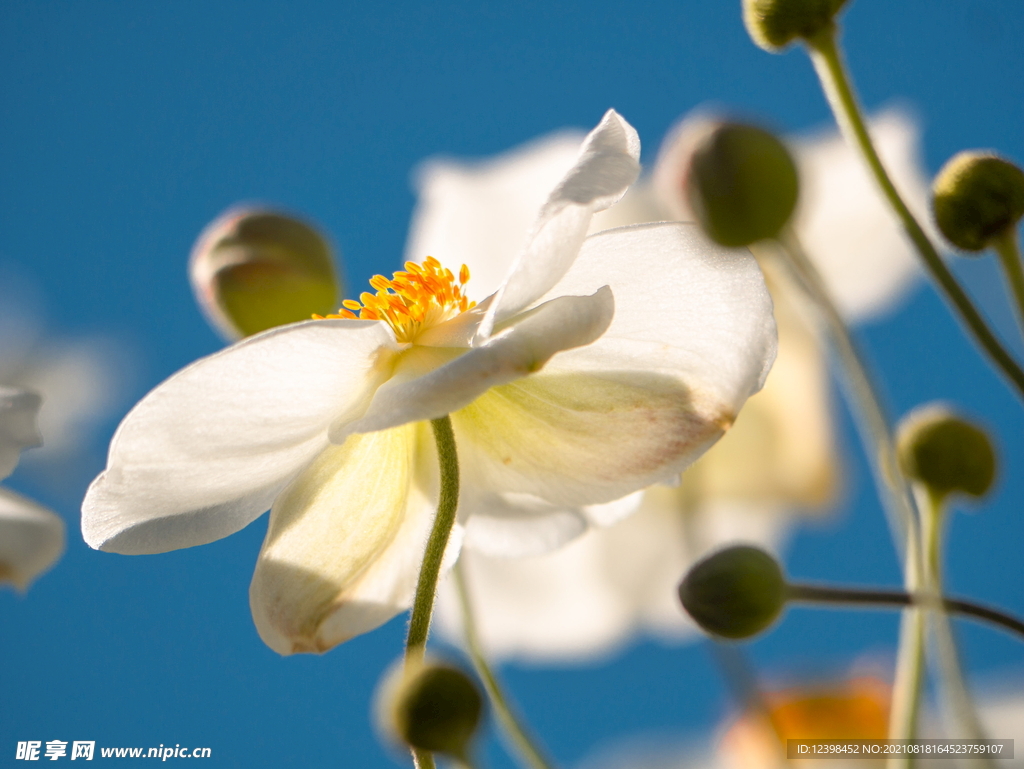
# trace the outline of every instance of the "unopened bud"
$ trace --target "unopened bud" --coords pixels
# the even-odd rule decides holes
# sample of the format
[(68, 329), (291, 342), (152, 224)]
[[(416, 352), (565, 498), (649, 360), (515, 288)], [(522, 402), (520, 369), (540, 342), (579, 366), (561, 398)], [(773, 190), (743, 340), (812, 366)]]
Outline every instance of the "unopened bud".
[(206, 227), (193, 248), (189, 268), (190, 279), (198, 302), (211, 324), (227, 338), (233, 340), (292, 322), (310, 319), (314, 313), (327, 314), (336, 306), (339, 289), (330, 248), (322, 235), (306, 223), (272, 211), (252, 209), (232, 209)]
[(897, 450), (901, 467), (908, 477), (923, 484), (940, 499), (955, 491), (979, 498), (988, 491), (994, 480), (996, 468), (996, 456), (987, 434), (981, 429), (960, 418), (943, 406), (926, 406), (913, 412), (903, 420), (898, 429)]
[(694, 214), (709, 237), (716, 242), (729, 247), (745, 246), (760, 240), (777, 236), (792, 215), (797, 201), (799, 185), (796, 166), (785, 145), (770, 133), (754, 126), (734, 123), (716, 124), (694, 149), (685, 178), (686, 194)]
[(796, 39), (809, 39), (830, 26), (834, 17), (847, 0), (743, 0), (743, 19), (749, 34), (757, 45), (770, 52), (777, 52)]
[(773, 557), (758, 547), (738, 545), (717, 552), (698, 562), (688, 573), (678, 588), (679, 598), (684, 608), (702, 629), (712, 634), (733, 639), (741, 639), (753, 636), (769, 627), (779, 615), (786, 601), (786, 583), (780, 567)]
[(938, 227), (949, 241), (959, 248), (968, 251), (983, 251), (993, 239), (1015, 226), (1024, 214), (1024, 171), (1012, 163), (993, 154), (972, 151), (957, 153), (940, 171), (933, 184), (933, 210)]
[(483, 700), (476, 685), (464, 672), (452, 666), (435, 663), (425, 663), (397, 673), (398, 677), (386, 695), (385, 706), (392, 730), (397, 737), (410, 746), (418, 749), (446, 754), (461, 759), (465, 758), (471, 741), (479, 725), (483, 708)]

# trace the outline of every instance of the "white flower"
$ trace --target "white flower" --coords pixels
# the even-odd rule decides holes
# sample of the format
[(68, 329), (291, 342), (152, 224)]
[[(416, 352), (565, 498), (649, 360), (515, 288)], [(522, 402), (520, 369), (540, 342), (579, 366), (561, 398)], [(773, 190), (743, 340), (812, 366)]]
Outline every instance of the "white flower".
[(465, 269), (457, 277), (429, 259), (390, 280), (379, 276), (370, 282), (379, 292), (345, 304), (347, 316), (297, 323), (248, 338), (179, 372), (147, 395), (125, 418), (112, 441), (107, 469), (91, 486), (83, 506), (83, 536), (92, 547), (125, 553), (149, 553), (202, 544), (237, 531), (272, 506), (270, 523), (249, 594), (253, 615), (262, 639), (278, 652), (321, 651), (378, 625), (408, 606), (437, 500), (437, 460), (426, 420), (450, 413), (459, 448), (462, 478), (460, 505), (466, 540), (495, 551), (513, 552), (560, 544), (588, 525), (583, 505), (606, 502), (680, 471), (726, 429), (747, 397), (759, 388), (774, 356), (775, 332), (767, 290), (752, 258), (702, 245), (690, 227), (672, 224), (627, 228), (585, 238), (593, 212), (613, 204), (637, 177), (639, 145), (634, 129), (610, 111), (585, 142), (577, 161), (550, 193), (499, 289), (473, 308), (464, 298)]
[[(541, 660), (584, 658), (609, 652), (641, 631), (676, 640), (694, 631), (676, 603), (675, 587), (691, 564), (709, 550), (731, 541), (745, 541), (777, 549), (794, 514), (826, 508), (834, 494), (838, 467), (825, 354), (818, 334), (797, 288), (765, 262), (766, 278), (774, 299), (779, 336), (778, 357), (762, 391), (749, 399), (732, 430), (686, 473), (678, 490), (653, 489), (634, 517), (604, 531), (593, 531), (559, 552), (512, 561), (468, 544), (461, 557), (468, 575), (482, 641), (491, 656)], [(835, 132), (826, 137), (791, 142), (802, 171), (802, 204), (795, 226), (849, 318), (863, 320), (894, 304), (916, 273), (914, 253), (853, 153)], [(487, 162), (468, 166), (434, 160), (418, 176), (420, 197), (409, 242), (412, 250), (446, 248), (446, 253), (489, 252), (497, 259), (511, 259), (509, 240), (491, 237), (521, 227), (522, 211), (537, 203), (551, 168), (568, 167), (578, 136), (563, 133), (535, 142)], [(690, 215), (684, 201), (682, 174), (687, 151), (707, 118), (684, 120), (666, 139), (649, 183), (634, 185), (620, 202), (594, 217), (593, 229)], [(902, 113), (890, 112), (873, 121), (873, 132), (899, 186), (909, 192), (915, 208), (925, 205), (926, 190), (915, 156), (916, 129)], [(442, 632), (459, 639), (459, 609), (451, 585), (443, 586), (439, 608)], [(477, 225), (467, 233), (451, 226), (464, 211)], [(478, 202), (500, 200), (502, 205), (484, 209)], [(866, 274), (851, 275), (863, 266)]]
[[(60, 556), (64, 548), (64, 526), (62, 520), (52, 512), (13, 492), (0, 487), (0, 583), (8, 582), (23, 590), (42, 572), (49, 568)], [(14, 469), (22, 449), (40, 445), (40, 436), (35, 424), (36, 413), (40, 404), (39, 396), (30, 392), (0, 385), (0, 480), (6, 478)]]

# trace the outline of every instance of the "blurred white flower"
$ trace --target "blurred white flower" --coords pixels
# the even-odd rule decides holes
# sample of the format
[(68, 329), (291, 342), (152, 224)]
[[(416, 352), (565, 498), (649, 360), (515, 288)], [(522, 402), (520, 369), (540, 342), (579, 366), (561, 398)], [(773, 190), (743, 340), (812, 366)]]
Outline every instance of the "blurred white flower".
[[(891, 310), (905, 294), (920, 274), (918, 255), (858, 155), (833, 128), (787, 139), (800, 172), (800, 198), (793, 226), (846, 320), (854, 323), (870, 319)], [(891, 108), (870, 119), (869, 128), (879, 153), (893, 181), (917, 219), (934, 234), (929, 207), (929, 185), (920, 157), (918, 127), (908, 112)], [(670, 131), (663, 145), (650, 183), (664, 219), (692, 219), (683, 190), (685, 161), (708, 122), (716, 118), (705, 113), (684, 119)]]
[(110, 340), (95, 338), (70, 340), (49, 334), (44, 327), (31, 281), (6, 268), (0, 274), (0, 384), (33, 391), (44, 399), (36, 421), (44, 444), (25, 458), (31, 466), (56, 468), (59, 474), (84, 450), (95, 427), (110, 415), (119, 402), (125, 389), (127, 373), (125, 357)]
[[(638, 175), (639, 140), (631, 126), (611, 110), (579, 149), (575, 161), (536, 204), (534, 220), (524, 224), (503, 281), (483, 286), (491, 295), (474, 307), (464, 295), (469, 269), (453, 274), (432, 257), (371, 284), (378, 292), (347, 301), (337, 316), (284, 326), (248, 338), (179, 372), (146, 396), (125, 418), (112, 442), (107, 470), (92, 484), (83, 505), (83, 533), (90, 546), (123, 553), (150, 553), (203, 544), (237, 531), (274, 505), (249, 595), (254, 619), (264, 642), (282, 654), (324, 650), (382, 623), (409, 606), (435, 506), (438, 470), (427, 420), (450, 414), (459, 447), (464, 544), (494, 553), (534, 553), (561, 545), (604, 516), (580, 506), (606, 502), (679, 472), (721, 435), (748, 396), (759, 389), (775, 355), (775, 326), (763, 278), (751, 256), (705, 245), (689, 225), (643, 225), (585, 237), (593, 214), (617, 201)], [(462, 261), (475, 271), (483, 255), (432, 251)], [(477, 220), (470, 214), (461, 219), (471, 229)]]
[[(21, 590), (26, 590), (31, 582), (59, 558), (64, 548), (64, 525), (61, 519), (52, 512), (13, 492), (0, 487), (0, 584), (9, 583)], [(40, 437), (34, 421), (40, 404), (40, 397), (34, 393), (0, 385), (0, 481), (13, 471), (22, 449), (40, 445)]]

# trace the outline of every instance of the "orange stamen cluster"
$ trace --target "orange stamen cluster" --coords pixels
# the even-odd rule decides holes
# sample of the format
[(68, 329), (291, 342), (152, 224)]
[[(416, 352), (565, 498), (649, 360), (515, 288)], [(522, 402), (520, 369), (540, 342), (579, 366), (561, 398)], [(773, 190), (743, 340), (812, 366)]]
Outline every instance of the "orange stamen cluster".
[(470, 277), (468, 267), (464, 264), (460, 269), (457, 282), (452, 272), (444, 267), (433, 257), (427, 257), (422, 264), (406, 262), (404, 271), (395, 272), (391, 279), (376, 274), (369, 282), (377, 294), (363, 292), (358, 300), (345, 299), (337, 313), (323, 316), (313, 314), (313, 318), (380, 320), (387, 322), (394, 331), (399, 343), (412, 342), (419, 333), (475, 306), (464, 294), (463, 290)]

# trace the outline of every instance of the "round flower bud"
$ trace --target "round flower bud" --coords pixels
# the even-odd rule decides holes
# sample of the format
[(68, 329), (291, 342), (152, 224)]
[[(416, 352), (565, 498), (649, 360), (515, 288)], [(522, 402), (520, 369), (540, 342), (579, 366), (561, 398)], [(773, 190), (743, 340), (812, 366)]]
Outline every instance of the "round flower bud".
[(313, 313), (325, 314), (333, 311), (338, 300), (339, 289), (330, 248), (322, 235), (306, 223), (272, 211), (255, 209), (232, 209), (218, 218), (203, 231), (193, 248), (189, 266), (190, 278), (197, 301), (211, 324), (230, 341), (288, 323), (310, 319)]
[(396, 736), (411, 747), (465, 759), (469, 745), (479, 724), (483, 708), (483, 701), (476, 684), (463, 672), (456, 667), (435, 663), (425, 663), (409, 671), (403, 672), (387, 696), (391, 727)]
[(960, 418), (942, 406), (927, 406), (913, 412), (900, 423), (897, 438), (897, 451), (902, 469), (908, 477), (923, 484), (941, 499), (954, 491), (974, 497), (981, 497), (988, 491), (994, 480), (996, 468), (996, 456), (990, 440), (984, 431)]
[(777, 561), (765, 551), (753, 546), (739, 545), (724, 549), (701, 560), (688, 573), (678, 588), (679, 598), (686, 611), (706, 632), (732, 639), (741, 639), (753, 636), (769, 627), (779, 615), (786, 601), (786, 582)]
[(777, 52), (796, 39), (807, 39), (827, 28), (847, 0), (743, 0), (743, 16), (745, 25), (754, 42), (760, 47), (770, 52)]
[(961, 152), (945, 164), (933, 183), (933, 210), (938, 227), (949, 241), (959, 248), (968, 251), (983, 251), (993, 238), (1014, 227), (1024, 214), (1024, 171), (1012, 163), (990, 153), (974, 152)]
[(697, 144), (691, 156), (684, 183), (690, 206), (707, 235), (713, 240), (728, 247), (744, 246), (777, 235), (793, 213), (798, 198), (798, 178), (795, 163), (783, 143), (770, 133), (754, 126), (732, 123), (722, 123), (715, 126)]

